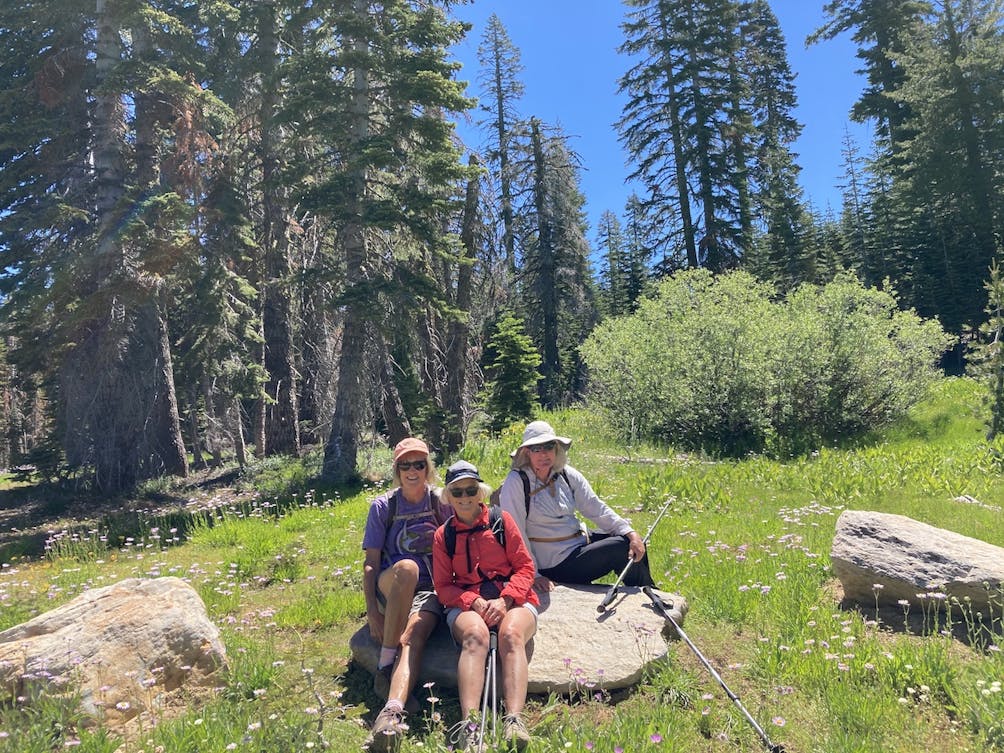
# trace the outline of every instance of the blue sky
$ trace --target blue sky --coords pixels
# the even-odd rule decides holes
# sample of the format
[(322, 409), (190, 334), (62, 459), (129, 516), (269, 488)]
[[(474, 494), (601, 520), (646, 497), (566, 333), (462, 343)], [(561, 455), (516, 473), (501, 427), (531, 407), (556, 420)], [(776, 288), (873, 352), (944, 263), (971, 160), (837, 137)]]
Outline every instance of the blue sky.
[[(619, 0), (476, 0), (470, 5), (455, 7), (456, 16), (474, 25), (465, 41), (454, 49), (454, 56), (465, 65), (458, 77), (469, 81), (468, 94), (478, 95), (476, 51), (491, 13), (498, 15), (520, 53), (524, 69), (521, 75), (526, 91), (519, 108), (522, 115), (562, 126), (582, 160), (581, 188), (587, 200), (590, 240), (594, 240), (598, 217), (607, 209), (621, 216), (630, 190), (625, 184), (627, 156), (619, 144), (614, 124), (621, 116), (622, 98), (617, 93), (617, 81), (627, 68), (627, 60), (615, 52), (623, 37), (619, 26), (626, 11)], [(798, 108), (794, 114), (803, 125), (802, 137), (795, 144), (805, 197), (820, 211), (839, 211), (843, 137), (847, 129), (863, 156), (869, 152), (870, 128), (850, 121), (848, 113), (863, 87), (863, 79), (854, 72), (860, 63), (847, 36), (805, 47), (804, 38), (824, 22), (823, 0), (770, 0), (787, 43), (789, 64), (796, 77)], [(459, 123), (458, 130), (465, 143), (478, 146), (481, 138), (471, 123)]]

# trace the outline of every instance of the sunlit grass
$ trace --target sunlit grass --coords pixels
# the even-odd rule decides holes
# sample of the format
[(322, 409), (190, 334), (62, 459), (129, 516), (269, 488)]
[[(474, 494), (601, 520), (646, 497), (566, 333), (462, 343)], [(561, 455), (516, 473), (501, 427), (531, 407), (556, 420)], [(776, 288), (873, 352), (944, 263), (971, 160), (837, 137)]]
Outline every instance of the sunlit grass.
[[(667, 499), (673, 500), (650, 542), (653, 570), (662, 588), (684, 595), (692, 605), (684, 628), (755, 717), (791, 753), (957, 751), (1004, 751), (1004, 664), (1001, 635), (991, 633), (973, 646), (945, 632), (949, 617), (925, 614), (920, 631), (868, 608), (842, 610), (828, 560), (837, 516), (847, 508), (899, 513), (1004, 547), (1004, 481), (983, 440), (978, 393), (967, 380), (947, 380), (906, 419), (875, 438), (782, 463), (758, 458), (722, 463), (651, 445), (624, 447), (584, 410), (566, 410), (546, 416), (559, 433), (574, 437), (571, 459), (604, 498), (645, 532)], [(5, 561), (0, 572), (0, 629), (20, 623), (81, 593), (129, 577), (181, 576), (199, 592), (226, 642), (231, 667), (222, 693), (192, 697), (185, 708), (141, 730), (105, 735), (83, 728), (71, 705), (0, 703), (0, 752), (73, 749), (102, 752), (358, 750), (379, 704), (370, 690), (370, 677), (351, 664), (347, 638), (364, 624), (360, 544), (369, 500), (388, 483), (389, 451), (374, 444), (366, 450), (367, 468), (383, 480), (338, 495), (309, 487), (310, 462), (269, 461), (246, 473), (243, 484), (261, 483), (258, 501), (196, 514), (183, 521), (148, 518), (141, 527), (54, 531), (43, 559)], [(763, 744), (685, 644), (673, 642), (668, 662), (657, 666), (629, 693), (581, 687), (572, 698), (532, 698), (527, 713), (536, 737), (530, 751), (756, 751)], [(436, 688), (424, 693), (438, 699), (409, 720), (412, 728), (401, 750), (445, 752), (443, 732), (457, 712), (456, 691)], [(513, 427), (500, 438), (474, 437), (461, 452), (495, 485), (505, 476), (522, 427)], [(965, 633), (985, 632), (985, 625), (957, 604), (949, 619)]]

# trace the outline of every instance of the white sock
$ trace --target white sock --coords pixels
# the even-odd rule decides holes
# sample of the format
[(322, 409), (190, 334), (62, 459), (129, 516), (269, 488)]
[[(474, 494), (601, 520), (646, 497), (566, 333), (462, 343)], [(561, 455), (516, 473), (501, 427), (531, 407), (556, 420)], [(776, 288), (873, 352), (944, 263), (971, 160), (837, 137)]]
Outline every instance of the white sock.
[(377, 669), (392, 665), (396, 659), (397, 653), (397, 649), (395, 648), (382, 647), (378, 661)]

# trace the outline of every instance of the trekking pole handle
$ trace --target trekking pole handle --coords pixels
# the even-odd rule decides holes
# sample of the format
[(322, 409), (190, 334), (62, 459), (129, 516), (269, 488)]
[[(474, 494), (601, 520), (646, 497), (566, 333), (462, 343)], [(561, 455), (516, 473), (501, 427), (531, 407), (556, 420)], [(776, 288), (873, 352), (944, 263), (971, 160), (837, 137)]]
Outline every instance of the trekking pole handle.
[[(630, 569), (636, 563), (629, 555), (627, 563), (612, 586), (608, 590), (601, 602), (597, 607), (598, 613), (603, 613), (615, 598), (621, 583)], [(656, 518), (649, 528), (642, 541), (646, 546), (655, 529), (675, 499), (675, 496), (670, 496), (666, 501)]]

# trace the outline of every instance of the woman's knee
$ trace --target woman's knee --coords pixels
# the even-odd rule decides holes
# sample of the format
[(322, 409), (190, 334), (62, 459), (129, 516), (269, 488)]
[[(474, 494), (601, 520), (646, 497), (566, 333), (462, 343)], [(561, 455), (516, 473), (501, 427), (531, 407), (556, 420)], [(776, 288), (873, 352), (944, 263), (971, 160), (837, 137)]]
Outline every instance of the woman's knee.
[(413, 560), (409, 559), (405, 559), (397, 562), (390, 568), (395, 584), (409, 586), (413, 587), (417, 584), (419, 576), (419, 569), (417, 563)]
[(504, 653), (523, 649), (533, 635), (534, 625), (532, 617), (529, 613), (525, 615), (510, 613), (500, 626), (498, 633), (500, 650)]
[(479, 654), (487, 654), (489, 642), (489, 633), (487, 627), (483, 623), (480, 625), (464, 625), (461, 631), (457, 631), (461, 634), (457, 636), (457, 641), (464, 652)]

